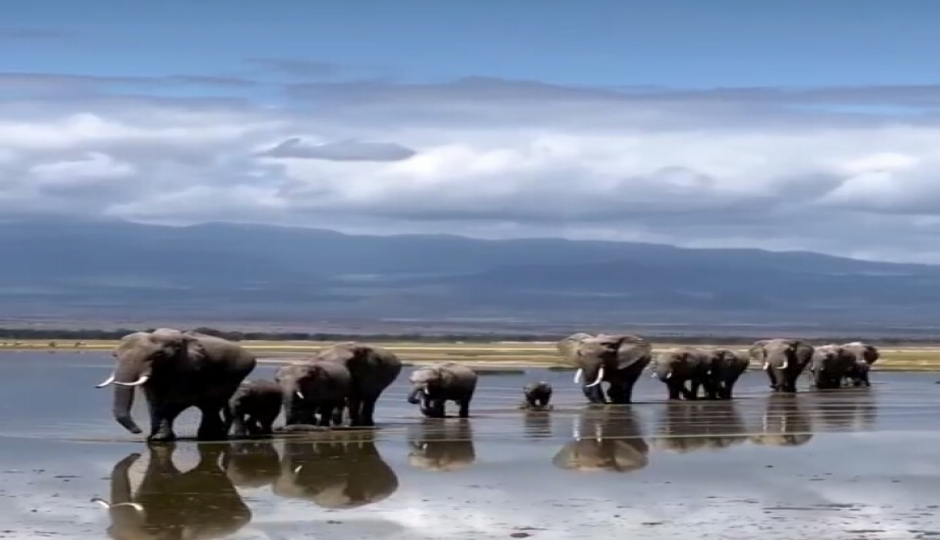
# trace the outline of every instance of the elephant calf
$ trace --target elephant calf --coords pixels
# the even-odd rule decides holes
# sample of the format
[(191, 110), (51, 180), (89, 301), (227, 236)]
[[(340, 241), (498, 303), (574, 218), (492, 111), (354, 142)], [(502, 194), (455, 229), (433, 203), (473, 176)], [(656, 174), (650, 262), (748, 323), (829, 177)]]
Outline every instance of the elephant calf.
[(542, 381), (528, 383), (523, 389), (525, 400), (522, 406), (523, 409), (536, 410), (544, 410), (550, 408), (549, 404), (554, 389), (550, 383)]
[(282, 393), (281, 388), (277, 383), (267, 380), (250, 380), (242, 383), (229, 401), (229, 406), (223, 410), (223, 415), (226, 425), (234, 430), (232, 434), (238, 436), (253, 435), (270, 435), (273, 431), (273, 423), (280, 414), (282, 403)]
[(343, 364), (322, 360), (309, 360), (283, 366), (277, 370), (275, 380), (281, 389), (285, 419), (285, 425), (308, 424), (326, 427), (341, 422), (342, 411), (351, 392), (352, 378), (349, 370)]
[(469, 417), (469, 405), (474, 393), (477, 382), (477, 375), (471, 368), (452, 362), (420, 368), (413, 372), (410, 377), (412, 388), (408, 396), (408, 402), (412, 404), (420, 404), (422, 414), (429, 418), (443, 418), (445, 414), (445, 401), (453, 401), (459, 404), (459, 417), (464, 418)]

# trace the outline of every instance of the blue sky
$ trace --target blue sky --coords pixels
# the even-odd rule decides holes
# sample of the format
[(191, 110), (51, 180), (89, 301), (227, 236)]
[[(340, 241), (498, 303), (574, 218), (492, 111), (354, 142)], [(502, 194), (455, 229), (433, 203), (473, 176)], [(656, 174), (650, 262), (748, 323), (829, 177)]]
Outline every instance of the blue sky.
[(474, 1), (384, 0), (235, 2), (218, 0), (142, 2), (42, 0), (4, 3), (2, 27), (62, 30), (70, 34), (66, 39), (17, 43), (16, 54), (4, 54), (0, 66), (5, 71), (41, 71), (109, 75), (206, 74), (244, 71), (241, 58), (262, 57), (301, 59), (335, 63), (411, 80), (437, 80), (476, 75), (591, 85), (656, 85), (694, 87), (731, 86), (910, 84), (932, 82), (940, 75), (932, 59), (939, 53), (935, 22), (940, 16), (940, 4), (924, 0), (884, 1), (861, 0), (791, 1), (674, 0), (634, 2), (623, 0), (561, 1)]
[(0, 214), (114, 218), (172, 224), (218, 221), (309, 226), (364, 233), (451, 233), (485, 238), (542, 237), (644, 241), (696, 247), (752, 247), (808, 250), (873, 259), (940, 262), (940, 152), (940, 77), (937, 73), (939, 3), (924, 0), (730, 1), (448, 1), (408, 0), (321, 2), (35, 0), (4, 3), (0, 30)]

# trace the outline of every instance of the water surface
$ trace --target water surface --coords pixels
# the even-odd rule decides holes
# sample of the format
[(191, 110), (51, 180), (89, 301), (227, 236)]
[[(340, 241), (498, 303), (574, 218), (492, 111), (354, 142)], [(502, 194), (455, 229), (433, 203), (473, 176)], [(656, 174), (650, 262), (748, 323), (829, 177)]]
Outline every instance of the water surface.
[[(150, 447), (110, 419), (110, 392), (93, 387), (111, 371), (110, 357), (97, 353), (28, 353), (0, 353), (0, 538), (186, 538), (281, 539), (291, 538), (372, 539), (522, 538), (545, 539), (606, 538), (751, 538), (914, 539), (940, 536), (940, 458), (940, 390), (934, 374), (873, 372), (873, 388), (771, 396), (763, 372), (746, 373), (734, 402), (666, 403), (663, 384), (648, 378), (639, 381), (633, 406), (588, 407), (568, 374), (531, 370), (524, 375), (482, 376), (469, 419), (424, 420), (405, 400), (408, 368), (378, 404), (376, 432), (337, 432), (253, 442), (206, 444), (185, 441)], [(545, 414), (519, 411), (522, 385), (539, 378), (555, 385), (554, 410)], [(182, 436), (194, 434), (197, 413), (185, 412), (177, 431)], [(144, 512), (127, 505), (106, 509), (92, 502), (96, 497), (111, 504), (134, 500)], [(135, 417), (146, 427), (143, 399), (136, 400)], [(260, 366), (252, 377), (272, 377), (273, 366)]]

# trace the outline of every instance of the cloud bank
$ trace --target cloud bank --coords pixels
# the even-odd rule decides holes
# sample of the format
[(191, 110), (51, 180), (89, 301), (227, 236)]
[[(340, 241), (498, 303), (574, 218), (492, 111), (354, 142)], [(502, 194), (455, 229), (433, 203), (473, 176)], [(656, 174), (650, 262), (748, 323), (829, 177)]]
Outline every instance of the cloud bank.
[[(144, 78), (0, 73), (0, 212), (117, 218), (162, 223), (187, 223), (214, 220), (328, 227), (354, 232), (446, 232), (484, 237), (553, 236), (650, 241), (702, 247), (735, 246), (812, 250), (867, 258), (940, 262), (934, 239), (940, 231), (940, 116), (940, 85), (788, 89), (756, 88), (683, 90), (652, 88), (594, 88), (483, 78), (419, 84), (377, 79), (330, 82), (283, 82), (206, 74)], [(245, 63), (274, 72), (315, 75), (330, 64), (256, 59)]]

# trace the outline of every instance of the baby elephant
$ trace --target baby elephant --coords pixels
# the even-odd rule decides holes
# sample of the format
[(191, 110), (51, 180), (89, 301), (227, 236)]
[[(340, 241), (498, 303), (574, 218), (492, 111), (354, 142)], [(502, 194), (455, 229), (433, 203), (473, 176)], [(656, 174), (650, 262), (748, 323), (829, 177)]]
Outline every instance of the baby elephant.
[(343, 364), (319, 360), (307, 360), (283, 366), (277, 370), (275, 379), (281, 389), (285, 416), (285, 425), (290, 426), (299, 424), (327, 426), (340, 424), (342, 413), (351, 389), (352, 379), (350, 372)]
[(249, 380), (242, 383), (230, 399), (228, 407), (223, 410), (226, 426), (234, 429), (233, 435), (241, 437), (247, 435), (268, 435), (272, 433), (272, 427), (281, 410), (282, 398), (282, 392), (280, 386), (273, 381), (265, 380)]
[(469, 417), (469, 405), (475, 390), (477, 379), (477, 374), (469, 368), (452, 362), (420, 368), (413, 372), (410, 377), (412, 388), (408, 396), (408, 402), (412, 404), (420, 404), (422, 414), (429, 418), (445, 418), (445, 401), (453, 401), (459, 404), (459, 417), (464, 418)]
[(549, 404), (553, 391), (553, 389), (550, 383), (542, 381), (528, 383), (523, 389), (525, 398), (522, 408), (532, 410), (546, 410), (551, 408)]

